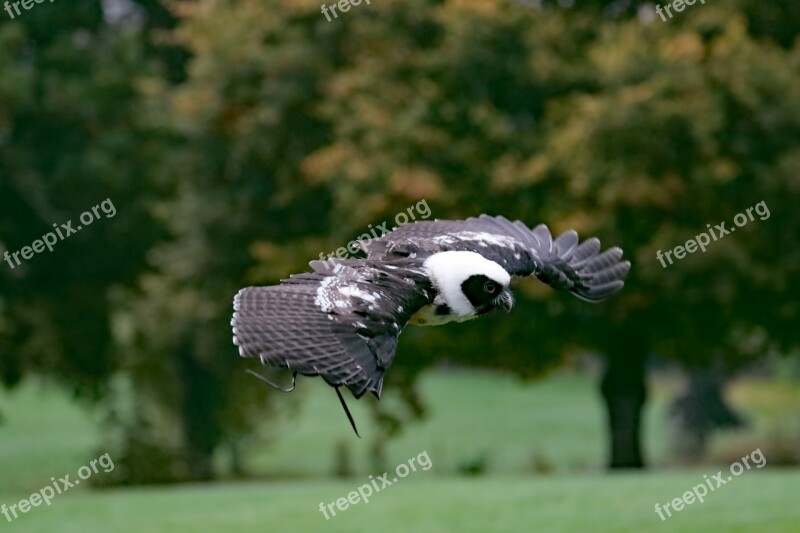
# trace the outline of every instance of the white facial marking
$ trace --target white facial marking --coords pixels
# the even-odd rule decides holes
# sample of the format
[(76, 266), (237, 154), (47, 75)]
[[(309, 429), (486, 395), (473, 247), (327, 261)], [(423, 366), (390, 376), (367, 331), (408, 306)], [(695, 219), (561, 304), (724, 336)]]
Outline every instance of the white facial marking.
[(463, 251), (448, 251), (435, 254), (425, 260), (423, 267), (428, 271), (428, 275), (438, 290), (441, 297), (454, 313), (461, 316), (474, 316), (475, 309), (464, 294), (461, 287), (462, 283), (474, 275), (484, 275), (506, 288), (510, 284), (511, 278), (507, 271), (501, 266), (495, 262), (487, 259), (475, 252)]

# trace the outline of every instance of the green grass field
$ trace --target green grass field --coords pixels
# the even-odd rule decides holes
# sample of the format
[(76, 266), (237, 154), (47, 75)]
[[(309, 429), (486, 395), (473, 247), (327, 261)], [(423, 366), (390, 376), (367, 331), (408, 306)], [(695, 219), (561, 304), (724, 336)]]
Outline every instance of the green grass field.
[[(374, 496), (367, 504), (359, 503), (327, 520), (318, 510), (320, 501), (331, 502), (357, 488), (361, 480), (331, 482), (309, 481), (241, 484), (225, 484), (165, 489), (114, 490), (95, 493), (77, 491), (54, 500), (50, 508), (37, 508), (10, 524), (13, 531), (60, 532), (112, 531), (116, 532), (319, 531), (342, 532), (441, 532), (622, 531), (733, 531), (796, 532), (800, 519), (800, 508), (796, 505), (799, 471), (750, 471), (709, 495), (703, 504), (694, 504), (662, 522), (654, 511), (656, 501), (663, 503), (678, 496), (703, 479), (700, 472), (635, 475), (586, 475), (565, 477), (452, 479), (438, 478), (430, 472), (414, 474)], [(0, 493), (0, 500), (10, 502), (11, 495)]]
[[(84, 485), (54, 499), (50, 507), (37, 507), (9, 524), (0, 514), (0, 525), (11, 531), (218, 531), (225, 528), (235, 531), (293, 530), (308, 531), (454, 532), (519, 531), (799, 531), (800, 509), (795, 503), (800, 485), (800, 469), (771, 469), (767, 452), (767, 468), (748, 471), (708, 496), (704, 504), (695, 503), (662, 523), (653, 506), (674, 499), (724, 466), (708, 466), (682, 472), (657, 468), (643, 474), (603, 474), (604, 452), (603, 413), (592, 381), (584, 375), (559, 374), (533, 384), (523, 384), (503, 376), (471, 372), (433, 372), (424, 378), (420, 387), (432, 412), (425, 421), (409, 426), (403, 436), (389, 444), (387, 462), (390, 468), (426, 450), (433, 468), (417, 472), (374, 495), (368, 504), (359, 503), (327, 521), (319, 510), (319, 502), (334, 502), (368, 481), (367, 447), (372, 430), (368, 412), (361, 403), (350, 402), (365, 439), (355, 440), (331, 390), (312, 380), (302, 381), (303, 394), (278, 397), (287, 407), (299, 401), (294, 420), (266, 426), (247, 452), (250, 467), (277, 479), (270, 481), (236, 482), (188, 486), (92, 491)], [(0, 427), (0, 504), (11, 505), (49, 483), (50, 477), (73, 473), (95, 456), (100, 437), (91, 417), (56, 390), (31, 382), (12, 394), (0, 394), (5, 421)], [(768, 434), (780, 420), (797, 422), (800, 394), (793, 388), (745, 382), (734, 387), (732, 399), (755, 420), (753, 431)], [(670, 382), (657, 383), (648, 409), (645, 439), (649, 457), (658, 465), (666, 463), (668, 452), (661, 420)], [(334, 469), (337, 443), (344, 443), (352, 458), (355, 477), (337, 480), (323, 477)], [(459, 466), (477, 460), (486, 462), (486, 476), (474, 478), (458, 477)], [(722, 446), (738, 436), (721, 437)]]

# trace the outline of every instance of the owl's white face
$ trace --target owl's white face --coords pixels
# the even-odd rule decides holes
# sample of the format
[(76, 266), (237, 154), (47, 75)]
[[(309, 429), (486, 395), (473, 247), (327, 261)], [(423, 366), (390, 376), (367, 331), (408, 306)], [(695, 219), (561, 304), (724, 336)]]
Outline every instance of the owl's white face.
[(460, 322), (472, 319), (499, 307), (509, 310), (513, 304), (513, 298), (508, 290), (511, 278), (507, 271), (498, 264), (474, 252), (462, 251), (448, 251), (431, 255), (423, 264), (438, 293), (433, 303), (421, 309), (408, 323), (418, 325), (439, 325), (454, 321)]

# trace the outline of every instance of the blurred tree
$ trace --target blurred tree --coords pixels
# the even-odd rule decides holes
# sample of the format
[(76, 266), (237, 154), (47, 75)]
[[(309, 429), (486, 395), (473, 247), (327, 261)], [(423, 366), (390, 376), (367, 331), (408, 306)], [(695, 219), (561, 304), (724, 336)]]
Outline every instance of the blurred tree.
[(0, 21), (0, 244), (3, 251), (16, 252), (70, 219), (77, 228), (80, 214), (108, 199), (117, 212), (109, 220), (101, 211), (100, 220), (14, 268), (4, 261), (0, 270), (0, 378), (5, 386), (14, 386), (27, 374), (36, 373), (52, 377), (80, 397), (91, 400), (109, 399), (111, 378), (124, 367), (113, 339), (114, 288), (132, 286), (146, 267), (146, 252), (166, 235), (165, 226), (152, 214), (151, 206), (164, 190), (149, 176), (158, 153), (170, 147), (167, 138), (140, 121), (140, 80), (168, 70), (161, 49), (149, 45), (150, 32), (165, 22), (151, 14), (164, 9), (150, 1), (134, 18), (113, 20), (98, 0), (78, 1), (43, 5), (12, 20), (3, 15)]
[(99, 2), (85, 1), (51, 5), (0, 24), (0, 231), (3, 250), (17, 251), (53, 229), (53, 225), (73, 220), (76, 227), (79, 214), (109, 198), (121, 216), (90, 227), (12, 269), (5, 261), (0, 276), (0, 341), (2, 348), (0, 375), (7, 386), (17, 383), (26, 372), (42, 372), (56, 376), (78, 395), (99, 398), (115, 366), (110, 341), (108, 288), (117, 283), (130, 283), (144, 266), (144, 253), (162, 233), (147, 211), (148, 181), (142, 175), (148, 153), (156, 139), (145, 135), (136, 120), (136, 77), (155, 71), (155, 64), (147, 60), (135, 34), (119, 33), (105, 24)]
[(723, 396), (724, 375), (712, 368), (704, 368), (691, 371), (686, 389), (670, 404), (669, 414), (672, 433), (673, 449), (682, 459), (694, 462), (703, 458), (707, 450), (712, 433), (718, 429), (742, 427), (746, 425), (745, 420), (725, 403)]
[[(786, 201), (798, 194), (798, 153), (795, 141), (800, 133), (799, 81), (796, 56), (747, 37), (743, 18), (732, 9), (708, 6), (671, 25), (624, 23), (615, 33), (607, 32), (587, 51), (600, 87), (594, 94), (576, 94), (552, 108), (547, 148), (535, 156), (538, 179), (566, 179), (587, 215), (607, 219), (619, 234), (624, 249), (634, 242), (634, 265), (630, 283), (619, 302), (627, 308), (626, 324), (643, 340), (640, 356), (651, 353), (703, 366), (721, 351), (726, 365), (734, 368), (774, 350), (786, 354), (798, 343), (791, 332), (798, 310), (791, 279), (798, 263), (796, 236), (799, 220)], [(657, 250), (667, 251), (724, 220), (730, 229), (735, 215), (762, 202), (766, 211), (736, 233), (711, 243), (706, 253), (699, 252), (671, 265), (662, 266), (656, 258)], [(631, 442), (630, 431), (618, 432), (619, 426), (635, 427), (633, 414), (627, 423), (610, 417), (611, 428), (621, 441)], [(626, 457), (621, 443), (612, 447), (612, 465), (626, 465), (636, 457)], [(607, 371), (632, 364), (629, 359), (609, 357)], [(610, 407), (613, 401), (613, 389), (604, 392)]]
[[(148, 81), (146, 115), (154, 126), (180, 139), (164, 153), (155, 171), (155, 179), (172, 187), (169, 195), (156, 211), (170, 235), (151, 250), (152, 271), (141, 277), (139, 290), (125, 294), (123, 308), (133, 329), (125, 345), (136, 389), (146, 392), (152, 427), (163, 427), (163, 418), (177, 422), (180, 431), (162, 434), (163, 444), (181, 449), (188, 479), (206, 479), (213, 476), (212, 454), (223, 442), (236, 440), (264, 416), (264, 387), (245, 373), (231, 340), (230, 319), (233, 294), (243, 285), (265, 281), (305, 268), (310, 257), (315, 257), (322, 247), (330, 193), (322, 187), (298, 183), (294, 176), (302, 158), (329, 139), (329, 127), (314, 115), (311, 103), (319, 99), (319, 79), (330, 70), (334, 47), (320, 56), (326, 45), (312, 34), (317, 20), (309, 14), (276, 16), (269, 6), (258, 2), (238, 2), (235, 10), (230, 3), (179, 3), (176, 8), (184, 22), (174, 34), (174, 41), (193, 53), (186, 82), (173, 86), (154, 78)], [(270, 266), (251, 271), (254, 256)]]

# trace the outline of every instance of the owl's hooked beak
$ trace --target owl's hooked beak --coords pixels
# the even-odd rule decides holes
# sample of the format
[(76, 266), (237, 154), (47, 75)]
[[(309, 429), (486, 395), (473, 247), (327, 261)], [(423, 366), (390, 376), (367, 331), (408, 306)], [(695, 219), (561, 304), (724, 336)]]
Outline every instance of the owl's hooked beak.
[(514, 301), (512, 293), (508, 289), (504, 289), (501, 293), (494, 301), (496, 307), (504, 309), (506, 312), (510, 312), (513, 307)]

